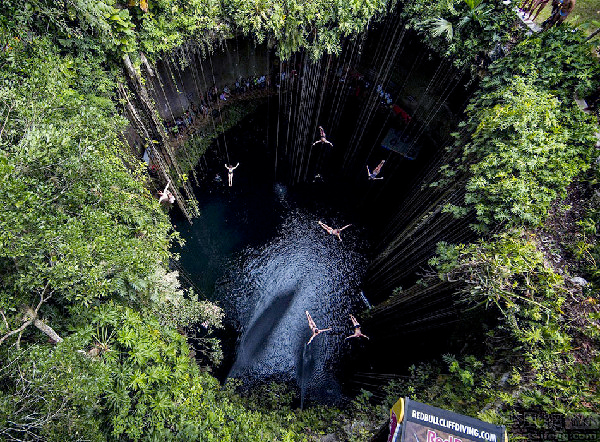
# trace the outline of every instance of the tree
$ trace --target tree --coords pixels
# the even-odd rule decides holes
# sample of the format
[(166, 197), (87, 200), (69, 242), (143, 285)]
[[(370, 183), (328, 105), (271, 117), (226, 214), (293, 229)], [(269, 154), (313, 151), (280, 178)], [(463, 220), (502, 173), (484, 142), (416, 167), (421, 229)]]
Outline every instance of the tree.
[(593, 43), (586, 41), (586, 33), (571, 27), (564, 22), (560, 27), (556, 27), (523, 40), (513, 47), (508, 56), (499, 59), (488, 67), (488, 75), (481, 81), (481, 89), (483, 94), (487, 93), (504, 86), (510, 86), (515, 75), (527, 78), (538, 87), (550, 92), (562, 101), (571, 101), (573, 94), (583, 97), (597, 89), (600, 70), (600, 65), (590, 54), (593, 49)]
[(455, 65), (462, 68), (475, 69), (477, 59), (482, 57), (486, 59), (500, 45), (504, 45), (521, 36), (523, 31), (514, 26), (515, 20), (514, 12), (500, 2), (490, 2), (478, 0), (445, 0), (437, 2), (431, 2), (427, 0), (416, 0), (403, 5), (402, 14), (408, 25), (417, 31), (423, 38), (424, 43), (438, 53), (452, 60)]
[(442, 279), (461, 282), (460, 297), (465, 308), (493, 310), (500, 318), (500, 325), (491, 329), (486, 338), (494, 340), (487, 359), (487, 366), (481, 375), (502, 370), (513, 377), (512, 388), (504, 394), (498, 394), (499, 386), (489, 386), (488, 397), (491, 401), (481, 411), (498, 410), (507, 405), (514, 409), (516, 405), (528, 409), (538, 406), (550, 413), (558, 412), (591, 411), (599, 399), (595, 382), (600, 372), (598, 360), (598, 327), (595, 321), (597, 314), (592, 304), (586, 307), (585, 296), (577, 287), (570, 286), (565, 278), (550, 265), (543, 249), (539, 248), (540, 238), (535, 233), (520, 229), (515, 229), (469, 244), (450, 245), (440, 242), (437, 256), (430, 261)]
[(545, 218), (551, 203), (559, 196), (564, 195), (571, 180), (588, 167), (588, 162), (594, 143), (594, 126), (578, 110), (562, 104), (550, 94), (533, 86), (520, 77), (513, 77), (511, 85), (479, 96), (467, 107), (468, 121), (462, 125), (466, 128), (466, 137), (457, 139), (457, 147), (461, 153), (458, 163), (467, 176), (465, 200), (467, 207), (475, 210), (478, 222), (474, 227), (477, 231), (484, 231), (495, 225), (502, 224), (509, 226), (525, 225), (538, 226)]
[(94, 300), (115, 297), (133, 302), (139, 296), (135, 288), (159, 266), (166, 264), (170, 239), (168, 219), (144, 187), (145, 179), (140, 168), (132, 158), (125, 158), (134, 168), (129, 170), (124, 163), (125, 151), (118, 135), (124, 123), (115, 113), (113, 102), (99, 96), (86, 96), (76, 89), (78, 70), (87, 60), (58, 57), (50, 43), (41, 40), (13, 49), (14, 67), (1, 72), (0, 96), (4, 98), (2, 137), (0, 141), (0, 173), (2, 185), (0, 224), (0, 266), (2, 299), (0, 306), (6, 330), (0, 337), (0, 343), (15, 335), (19, 338), (30, 323), (42, 328), (41, 317), (52, 318), (61, 309), (84, 308)]

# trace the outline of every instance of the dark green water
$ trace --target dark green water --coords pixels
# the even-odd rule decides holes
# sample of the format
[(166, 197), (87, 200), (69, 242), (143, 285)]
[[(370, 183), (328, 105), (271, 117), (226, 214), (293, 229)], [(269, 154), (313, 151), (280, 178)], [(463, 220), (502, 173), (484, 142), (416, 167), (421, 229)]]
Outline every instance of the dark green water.
[[(225, 308), (231, 329), (235, 334), (235, 349), (231, 336), (225, 339), (225, 345), (230, 354), (221, 370), (250, 384), (270, 379), (277, 379), (295, 384), (305, 396), (324, 402), (335, 402), (341, 397), (340, 389), (335, 379), (338, 370), (337, 361), (349, 344), (344, 338), (353, 332), (348, 315), (363, 310), (365, 306), (360, 294), (360, 285), (366, 266), (365, 252), (367, 248), (361, 212), (356, 210), (356, 202), (345, 183), (329, 179), (324, 173), (325, 180), (291, 188), (274, 180), (272, 152), (266, 145), (266, 132), (271, 126), (258, 114), (225, 135), (231, 162), (241, 164), (234, 172), (233, 187), (228, 187), (224, 159), (215, 155), (207, 157), (208, 169), (202, 170), (206, 178), (196, 190), (202, 216), (191, 226), (184, 221), (177, 222), (177, 228), (186, 242), (185, 246), (176, 250), (181, 256), (180, 263), (203, 294)], [(333, 327), (332, 331), (320, 335), (306, 348), (310, 334), (305, 311), (309, 311), (320, 328)], [(353, 224), (342, 232), (342, 242), (325, 232), (318, 224), (320, 220), (333, 227)]]

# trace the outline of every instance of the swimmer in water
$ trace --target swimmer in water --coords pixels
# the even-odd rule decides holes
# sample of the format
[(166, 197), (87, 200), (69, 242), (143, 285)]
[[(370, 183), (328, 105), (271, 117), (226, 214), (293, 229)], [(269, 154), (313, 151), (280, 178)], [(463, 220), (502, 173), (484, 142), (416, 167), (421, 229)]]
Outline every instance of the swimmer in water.
[(368, 336), (364, 335), (361, 331), (361, 327), (359, 323), (353, 315), (350, 315), (350, 318), (353, 324), (354, 328), (354, 334), (351, 335), (345, 338), (346, 339), (362, 337), (369, 339)]
[(341, 228), (337, 229), (332, 228), (328, 226), (321, 221), (318, 221), (318, 224), (325, 230), (330, 234), (333, 235), (337, 236), (340, 241), (342, 241), (340, 235), (341, 231), (352, 225), (353, 224), (349, 224)]
[(366, 166), (368, 174), (368, 179), (371, 180), (379, 180), (384, 178), (382, 177), (377, 177), (377, 176), (381, 171), (381, 169), (385, 162), (385, 160), (382, 160), (379, 164), (373, 171), (373, 172), (370, 171), (368, 165)]
[(225, 164), (225, 167), (228, 171), (228, 182), (230, 188), (232, 185), (233, 174), (233, 170), (235, 170), (239, 165), (239, 161), (235, 167)]
[(332, 330), (332, 328), (321, 329), (323, 330), (318, 329), (314, 321), (310, 315), (308, 311), (306, 311), (306, 315), (308, 320), (309, 326), (312, 332), (312, 335), (306, 345), (309, 345), (316, 336), (321, 333), (327, 331)]
[(322, 143), (329, 144), (332, 148), (333, 146), (333, 144), (326, 139), (326, 136), (324, 131), (322, 127), (320, 126), (319, 125), (320, 135), (320, 139), (314, 142), (311, 147), (318, 143)]
[(161, 204), (165, 202), (168, 202), (172, 204), (174, 203), (175, 199), (174, 195), (168, 190), (171, 181), (169, 179), (165, 188), (163, 191), (159, 191), (158, 193), (160, 197), (159, 199), (159, 203)]

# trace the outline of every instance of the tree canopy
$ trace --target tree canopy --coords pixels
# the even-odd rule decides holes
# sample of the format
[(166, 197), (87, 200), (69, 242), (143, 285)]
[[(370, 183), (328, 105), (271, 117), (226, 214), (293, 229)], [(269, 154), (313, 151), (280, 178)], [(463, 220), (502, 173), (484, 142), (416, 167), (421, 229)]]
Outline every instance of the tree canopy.
[[(0, 364), (0, 438), (42, 440), (306, 440), (306, 427), (321, 433), (330, 425), (337, 410), (318, 408), (299, 414), (273, 390), (280, 409), (253, 408), (230, 387), (223, 388), (207, 371), (223, 356), (211, 332), (222, 326), (223, 310), (180, 285), (176, 273), (169, 269), (170, 245), (178, 236), (152, 193), (156, 190), (122, 136), (126, 123), (116, 89), (128, 80), (121, 70), (124, 59), (141, 57), (142, 52), (156, 60), (188, 41), (209, 49), (231, 35), (244, 33), (276, 47), (281, 58), (303, 48), (313, 57), (341, 51), (340, 39), (360, 33), (395, 3), (384, 1), (171, 0), (89, 1), (5, 0), (0, 6)], [(543, 224), (557, 198), (565, 194), (570, 183), (591, 165), (594, 124), (572, 104), (572, 93), (584, 94), (597, 87), (598, 64), (589, 60), (589, 49), (581, 33), (559, 29), (518, 42), (512, 12), (501, 4), (482, 1), (413, 1), (404, 5), (403, 16), (434, 50), (453, 59), (460, 67), (479, 66), (481, 57), (496, 58), (511, 44), (511, 53), (486, 67), (488, 73), (470, 103), (439, 185), (460, 187), (465, 197), (462, 205), (449, 208), (459, 215), (474, 214), (476, 232), (497, 232), (481, 241), (463, 245), (441, 244), (433, 262), (442, 277), (463, 281), (462, 301), (496, 308), (503, 325), (491, 334), (508, 338), (508, 351), (483, 362), (474, 357), (445, 357), (451, 382), (442, 387), (416, 368), (417, 391), (444, 401), (458, 397), (473, 408), (472, 390), (494, 410), (515, 400), (514, 390), (495, 383), (493, 370), (509, 366), (508, 357), (524, 363), (510, 372), (510, 387), (522, 382), (529, 390), (519, 397), (522, 406), (548, 406), (552, 396), (566, 413), (572, 397), (578, 411), (594, 400), (595, 385), (576, 391), (577, 383), (598, 374), (598, 363), (582, 364), (572, 342), (583, 336), (590, 345), (598, 340), (594, 313), (586, 312), (584, 326), (574, 310), (564, 312), (567, 296), (584, 303), (581, 293), (573, 294), (563, 276), (549, 267), (530, 230)], [(192, 358), (186, 337), (200, 339), (206, 357), (202, 369)], [(190, 330), (201, 323), (205, 333), (199, 338)]]
[[(144, 52), (155, 58), (190, 40), (209, 49), (225, 37), (244, 30), (277, 45), (281, 55), (306, 47), (315, 55), (340, 49), (336, 39), (363, 28), (384, 3), (333, 3), (283, 5), (276, 1), (264, 5), (265, 22), (250, 30), (244, 27), (255, 15), (254, 9), (243, 9), (212, 1), (91, 2), (87, 0), (59, 3), (43, 0), (22, 3), (10, 0), (0, 4), (0, 195), (2, 209), (0, 220), (0, 438), (48, 440), (302, 440), (308, 422), (315, 432), (325, 428), (335, 410), (316, 409), (297, 416), (286, 401), (277, 410), (251, 410), (232, 388), (223, 389), (207, 371), (223, 357), (213, 331), (222, 326), (223, 312), (217, 305), (180, 286), (177, 273), (169, 270), (171, 243), (179, 239), (166, 213), (153, 195), (157, 190), (147, 175), (146, 168), (131, 151), (123, 135), (127, 122), (116, 90), (124, 81), (122, 56)], [(203, 369), (192, 358), (188, 338), (199, 354)], [(274, 21), (278, 9), (286, 15), (282, 22)]]
[[(572, 179), (587, 168), (594, 141), (592, 123), (582, 116), (575, 117), (580, 110), (564, 110), (570, 105), (561, 106), (559, 101), (552, 95), (529, 84), (523, 78), (513, 77), (512, 84), (479, 97), (480, 102), (486, 102), (486, 107), (478, 106), (479, 101), (471, 104), (467, 110), (469, 120), (464, 126), (471, 135), (462, 149), (461, 162), (468, 173), (465, 198), (466, 205), (474, 208), (479, 223), (474, 226), (480, 231), (498, 223), (538, 226), (545, 218), (551, 203), (559, 196), (564, 196), (568, 185)], [(573, 115), (574, 121), (569, 121), (568, 115)]]

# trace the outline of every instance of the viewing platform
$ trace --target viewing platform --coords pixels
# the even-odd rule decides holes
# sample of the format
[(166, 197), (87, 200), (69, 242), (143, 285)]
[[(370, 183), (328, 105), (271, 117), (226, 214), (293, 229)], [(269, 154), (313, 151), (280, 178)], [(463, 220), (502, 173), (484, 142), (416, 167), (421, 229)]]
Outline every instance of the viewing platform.
[(514, 9), (515, 11), (517, 16), (520, 20), (529, 30), (530, 34), (537, 33), (541, 31), (542, 31), (542, 27), (529, 18), (526, 19), (527, 12), (525, 11), (520, 10), (516, 5)]

